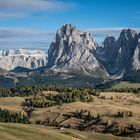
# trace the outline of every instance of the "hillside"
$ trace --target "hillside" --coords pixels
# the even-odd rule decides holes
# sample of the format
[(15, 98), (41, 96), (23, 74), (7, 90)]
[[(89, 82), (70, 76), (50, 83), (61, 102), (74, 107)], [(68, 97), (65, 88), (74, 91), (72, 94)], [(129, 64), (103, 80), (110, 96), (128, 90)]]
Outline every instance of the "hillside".
[[(0, 130), (1, 136), (0, 134), (0, 139), (5, 140), (40, 140), (38, 139), (45, 140), (80, 140), (104, 140), (120, 140), (120, 136), (119, 138), (109, 135), (97, 134), (98, 133), (91, 134), (83, 132), (68, 129), (62, 130), (64, 131), (53, 128), (47, 128), (40, 126), (31, 125), (15, 124), (10, 123), (8, 124), (0, 123)], [(127, 140), (127, 138), (121, 138), (121, 140)], [(131, 138), (129, 139), (131, 140)]]
[(32, 140), (30, 139), (35, 140), (40, 140), (38, 139), (45, 140), (72, 140), (72, 137), (64, 135), (65, 134), (58, 133), (52, 130), (48, 130), (45, 128), (29, 125), (15, 124), (6, 124), (0, 123), (0, 130), (1, 136), (0, 134), (0, 139), (5, 140)]
[[(26, 124), (25, 126), (35, 125), (40, 128), (44, 129), (43, 131), (51, 130), (54, 132), (73, 135), (78, 137), (82, 137), (83, 140), (87, 138), (92, 140), (93, 136), (100, 140), (102, 136), (109, 139), (113, 138), (117, 140), (119, 137), (140, 138), (140, 123), (139, 119), (140, 115), (139, 107), (140, 101), (140, 88), (126, 88), (118, 90), (119, 89), (104, 89), (98, 90), (92, 89), (83, 89), (75, 88), (60, 86), (55, 86), (51, 85), (49, 86), (27, 87), (14, 88), (10, 89), (0, 89), (0, 122), (9, 122), (22, 123)], [(2, 115), (5, 114), (5, 117)]]

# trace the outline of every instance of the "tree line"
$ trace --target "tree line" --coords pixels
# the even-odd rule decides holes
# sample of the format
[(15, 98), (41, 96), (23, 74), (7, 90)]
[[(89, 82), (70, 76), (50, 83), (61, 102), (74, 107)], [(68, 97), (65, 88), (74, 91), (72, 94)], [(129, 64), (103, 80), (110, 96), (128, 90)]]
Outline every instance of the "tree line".
[(0, 107), (0, 122), (4, 122), (4, 123), (8, 122), (19, 123), (29, 123), (28, 119), (26, 115), (21, 113), (22, 112), (16, 113), (8, 111), (10, 110), (2, 109)]
[(126, 87), (128, 88), (110, 88), (100, 89), (100, 91), (105, 92), (121, 92), (119, 93), (123, 92), (121, 93), (125, 92), (130, 93), (139, 94), (140, 92), (140, 88), (132, 88)]
[(33, 96), (41, 94), (44, 91), (56, 91), (60, 93), (68, 93), (73, 92), (71, 93), (78, 92), (85, 93), (85, 92), (89, 93), (87, 94), (96, 95), (96, 93), (101, 92), (122, 92), (133, 93), (137, 94), (140, 93), (140, 88), (119, 88), (121, 89), (109, 88), (100, 89), (90, 88), (76, 88), (60, 85), (39, 85), (37, 86), (30, 86), (22, 87), (8, 88), (10, 89), (6, 88), (0, 88), (0, 97), (10, 97), (21, 96), (19, 97), (29, 96), (33, 95)]
[(33, 87), (19, 87), (7, 89), (0, 89), (0, 97), (13, 97), (18, 96), (22, 97), (26, 96), (35, 95), (41, 92), (42, 90), (40, 88), (32, 86)]
[(22, 97), (26, 96), (37, 95), (43, 92), (44, 91), (56, 91), (60, 93), (65, 92), (81, 91), (86, 90), (91, 93), (95, 93), (93, 91), (93, 89), (88, 89), (78, 88), (74, 88), (66, 86), (60, 85), (39, 85), (37, 86), (29, 86), (23, 87), (7, 88), (0, 88), (0, 97), (11, 97), (18, 96)]
[(93, 102), (94, 100), (93, 96), (87, 92), (86, 91), (82, 91), (74, 90), (76, 91), (68, 92), (60, 93), (56, 95), (51, 94), (48, 96), (43, 95), (31, 97), (30, 98), (26, 98), (24, 104), (22, 105), (26, 106), (39, 107), (37, 108), (48, 107), (54, 105), (61, 105), (65, 103), (78, 102), (78, 101), (85, 102)]

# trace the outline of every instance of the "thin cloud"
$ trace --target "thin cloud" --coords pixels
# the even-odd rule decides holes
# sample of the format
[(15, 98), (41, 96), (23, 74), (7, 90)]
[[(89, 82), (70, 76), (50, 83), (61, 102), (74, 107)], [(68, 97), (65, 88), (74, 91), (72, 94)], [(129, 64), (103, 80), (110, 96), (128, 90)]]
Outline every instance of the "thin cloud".
[(103, 37), (109, 34), (110, 35), (112, 35), (119, 34), (123, 28), (94, 28), (90, 29), (86, 29), (86, 31), (92, 33), (94, 36), (99, 37)]
[[(0, 39), (7, 38), (18, 38), (27, 37), (25, 38), (32, 37), (37, 37), (41, 36), (39, 37), (51, 36), (55, 36), (55, 32), (48, 32), (44, 30), (38, 29), (39, 30), (32, 28), (16, 28), (4, 27), (6, 28), (2, 27), (4, 28), (0, 28)], [(93, 33), (91, 34), (95, 35), (93, 36), (100, 37), (108, 35), (117, 35), (117, 34), (119, 35), (122, 30), (126, 28), (118, 27), (120, 28), (98, 28), (82, 29), (82, 31)], [(140, 28), (130, 28), (132, 29), (139, 33), (140, 32)]]
[[(101, 45), (105, 38), (106, 37), (109, 35), (113, 36), (117, 39), (119, 37), (120, 33), (123, 29), (128, 29), (125, 27), (115, 27), (113, 28), (96, 28), (84, 29), (84, 31), (89, 32), (90, 32), (98, 43), (100, 45)], [(136, 31), (138, 33), (140, 33), (140, 28), (131, 28), (130, 26), (130, 29), (132, 29)]]
[[(44, 48), (48, 49), (51, 43), (55, 38), (55, 32), (49, 32), (42, 30), (30, 28), (10, 28), (6, 27), (8, 28), (0, 28), (0, 49), (18, 48), (37, 48), (44, 49)], [(117, 38), (122, 30), (123, 29), (125, 29), (121, 27), (117, 27), (119, 28), (99, 28), (81, 29), (81, 30), (86, 32), (90, 32), (95, 37), (96, 41), (101, 45), (104, 39), (107, 35), (112, 35), (116, 37)], [(132, 29), (137, 31), (138, 33), (140, 32), (140, 28), (132, 28)]]
[(46, 36), (51, 35), (54, 33), (49, 33), (45, 31), (41, 30), (32, 29), (24, 28), (0, 28), (0, 39), (7, 38), (13, 38), (28, 37), (26, 38), (31, 37)]
[(0, 17), (1, 19), (12, 18), (22, 18), (20, 17), (24, 18), (22, 17), (28, 17), (30, 15), (26, 13), (10, 13), (4, 12), (0, 12)]
[[(97, 28), (85, 29), (83, 30), (91, 33), (95, 36), (98, 37), (104, 37), (108, 35), (118, 36), (122, 30), (126, 28), (127, 27), (118, 27), (114, 28)], [(140, 32), (140, 28), (131, 28), (130, 26), (130, 29), (132, 29), (139, 33)]]
[(55, 34), (53, 33), (41, 30), (32, 29), (24, 28), (0, 28), (0, 51), (2, 48), (2, 50), (14, 48), (16, 49), (19, 48), (37, 48), (44, 49), (46, 46), (46, 50), (49, 47), (55, 36)]
[(33, 29), (27, 28), (10, 28), (6, 27), (8, 28), (0, 28), (0, 50), (15, 49), (21, 48), (40, 49), (47, 50), (49, 48), (50, 44), (52, 41), (55, 35), (53, 32), (49, 32), (42, 30)]
[(11, 1), (7, 0), (0, 0), (0, 18), (5, 18), (22, 17), (30, 16), (34, 13), (39, 12), (45, 13), (49, 11), (59, 11), (66, 10), (70, 9), (76, 5), (74, 3), (70, 3), (56, 0), (9, 0)]

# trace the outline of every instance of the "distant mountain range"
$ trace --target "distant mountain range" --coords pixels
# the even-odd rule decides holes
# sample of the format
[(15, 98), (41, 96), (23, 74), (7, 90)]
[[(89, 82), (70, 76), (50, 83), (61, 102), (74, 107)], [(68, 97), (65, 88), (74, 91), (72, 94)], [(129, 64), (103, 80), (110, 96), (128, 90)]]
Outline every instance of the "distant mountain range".
[[(80, 85), (86, 85), (97, 84), (116, 79), (123, 78), (140, 81), (140, 34), (136, 33), (136, 31), (130, 29), (126, 29), (122, 30), (118, 39), (115, 39), (115, 37), (111, 36), (106, 37), (102, 45), (103, 46), (98, 45), (90, 33), (80, 31), (74, 26), (70, 24), (65, 24), (62, 28), (58, 30), (56, 34), (55, 41), (51, 43), (48, 53), (38, 50), (24, 50), (24, 49), (4, 51), (0, 51), (0, 66), (2, 69), (0, 73), (2, 75), (6, 75), (11, 78), (14, 78), (14, 84), (18, 85), (42, 83), (60, 83), (73, 84), (78, 85), (77, 83), (81, 83)], [(10, 71), (5, 73), (3, 69)]]
[(16, 50), (10, 50), (4, 51), (0, 51), (0, 66), (1, 68), (9, 71), (10, 70), (12, 70), (16, 68), (17, 67), (29, 68), (30, 69), (35, 69), (39, 67), (45, 66), (47, 63), (47, 53), (40, 50), (30, 50), (22, 49), (18, 49)]

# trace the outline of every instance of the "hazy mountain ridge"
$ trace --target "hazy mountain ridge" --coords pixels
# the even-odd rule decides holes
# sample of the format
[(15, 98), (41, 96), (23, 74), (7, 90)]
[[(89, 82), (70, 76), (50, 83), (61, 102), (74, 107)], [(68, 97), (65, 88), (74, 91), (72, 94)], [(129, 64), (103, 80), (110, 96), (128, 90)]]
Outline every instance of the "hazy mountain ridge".
[(45, 66), (47, 63), (47, 53), (43, 52), (45, 51), (37, 50), (30, 50), (22, 49), (18, 49), (16, 50), (10, 50), (4, 51), (0, 51), (0, 65), (1, 63), (0, 67), (3, 69), (7, 70), (11, 70), (17, 67), (22, 67), (30, 69), (35, 69), (39, 67)]

